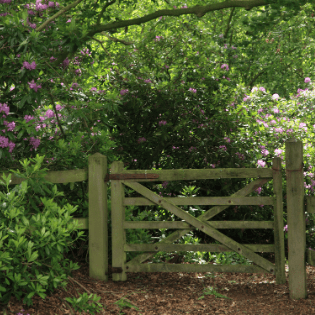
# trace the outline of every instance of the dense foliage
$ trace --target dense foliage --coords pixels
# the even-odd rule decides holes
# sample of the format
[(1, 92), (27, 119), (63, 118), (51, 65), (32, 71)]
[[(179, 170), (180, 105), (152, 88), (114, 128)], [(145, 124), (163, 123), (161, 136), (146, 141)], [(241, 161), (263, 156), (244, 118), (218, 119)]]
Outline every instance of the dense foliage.
[[(0, 170), (23, 169), (19, 162), (25, 158), (35, 158), (36, 154), (45, 155), (44, 162), (49, 170), (77, 169), (86, 168), (89, 155), (99, 152), (107, 156), (109, 163), (120, 159), (130, 169), (245, 167), (269, 167), (274, 156), (284, 157), (283, 144), (288, 137), (295, 136), (305, 143), (306, 192), (313, 195), (315, 183), (313, 179), (313, 92), (311, 74), (314, 70), (314, 6), (313, 2), (284, 0), (278, 1), (229, 1), (207, 4), (202, 1), (190, 1), (189, 6), (179, 1), (138, 1), (134, 0), (110, 1), (98, 0), (92, 4), (87, 1), (34, 1), (27, 3), (17, 0), (0, 0), (0, 65), (2, 70), (0, 74)], [(56, 186), (65, 196), (58, 199), (58, 206), (48, 199), (44, 203), (39, 197), (54, 198), (57, 192), (50, 187), (42, 188), (31, 177), (28, 181), (34, 189), (27, 200), (19, 200), (20, 204), (12, 204), (12, 213), (17, 210), (14, 220), (19, 220), (31, 210), (44, 217), (46, 208), (65, 209), (79, 217), (88, 215), (88, 191), (86, 182)], [(203, 196), (228, 196), (244, 186), (245, 182), (234, 180), (218, 180), (183, 183), (163, 183), (150, 187), (162, 195)], [(262, 207), (233, 207), (215, 218), (219, 220), (272, 220), (272, 208)], [(177, 220), (174, 216), (159, 207), (148, 209), (130, 206), (125, 217), (131, 220)], [(244, 243), (273, 242), (272, 231), (241, 231), (226, 231), (229, 236)], [(159, 239), (169, 232), (162, 230), (157, 231), (131, 230), (126, 232), (129, 243), (149, 242), (151, 235)], [(196, 232), (185, 237), (179, 242), (190, 243), (213, 241)], [(254, 194), (268, 195), (272, 193), (272, 184), (258, 190)], [(187, 207), (187, 211), (197, 216), (205, 210), (199, 207)], [(11, 198), (4, 186), (1, 197), (2, 202)], [(205, 253), (198, 253), (195, 261), (201, 261)], [(313, 246), (313, 238), (309, 229), (309, 246)], [(27, 191), (22, 184), (15, 191)], [(135, 195), (132, 191), (126, 190), (126, 195)], [(160, 261), (161, 252), (154, 258)], [(41, 284), (52, 289), (51, 284)], [(36, 292), (30, 287), (29, 294)], [(69, 229), (73, 242), (75, 237)], [(193, 259), (188, 253), (186, 259)]]
[[(49, 191), (44, 179), (46, 169), (40, 169), (44, 158), (38, 156), (30, 161), (24, 160), (22, 164), (24, 172), (17, 175), (25, 180), (20, 184), (9, 190), (11, 174), (0, 183), (6, 187), (7, 193), (0, 193), (1, 202), (0, 223), (0, 242), (1, 246), (0, 255), (0, 294), (1, 302), (7, 303), (13, 295), (19, 299), (23, 298), (23, 302), (29, 306), (32, 302), (32, 297), (36, 294), (43, 298), (47, 296), (46, 292), (51, 292), (58, 287), (67, 285), (67, 276), (71, 271), (80, 268), (77, 264), (65, 258), (64, 253), (68, 252), (71, 245), (74, 241), (71, 234), (77, 231), (77, 222), (72, 222), (72, 214), (76, 209), (68, 204), (61, 208), (55, 200), (61, 193), (57, 191), (57, 187), (53, 186)], [(43, 211), (39, 212), (27, 206), (27, 196), (32, 195), (32, 190), (48, 190), (48, 196), (42, 197)], [(80, 238), (83, 232), (79, 232), (76, 239)], [(49, 198), (52, 193), (53, 197)]]

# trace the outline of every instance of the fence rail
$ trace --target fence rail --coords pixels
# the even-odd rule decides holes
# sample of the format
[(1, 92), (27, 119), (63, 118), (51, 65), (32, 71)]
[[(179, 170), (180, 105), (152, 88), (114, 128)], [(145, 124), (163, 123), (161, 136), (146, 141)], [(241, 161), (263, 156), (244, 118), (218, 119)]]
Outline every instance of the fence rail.
[(233, 168), (224, 168), (220, 169), (187, 169), (165, 170), (121, 170), (118, 174), (156, 174), (160, 176), (158, 178), (146, 179), (128, 179), (128, 181), (144, 182), (159, 181), (171, 181), (194, 180), (219, 179), (228, 178), (272, 178), (273, 174), (272, 169), (256, 168), (239, 168), (241, 169)]

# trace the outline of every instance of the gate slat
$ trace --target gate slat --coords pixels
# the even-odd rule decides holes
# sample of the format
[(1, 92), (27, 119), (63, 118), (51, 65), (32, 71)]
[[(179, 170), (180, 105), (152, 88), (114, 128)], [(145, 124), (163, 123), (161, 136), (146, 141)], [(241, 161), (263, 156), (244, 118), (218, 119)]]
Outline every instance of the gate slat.
[(211, 226), (211, 224), (198, 218), (196, 218), (180, 208), (168, 202), (162, 197), (156, 194), (137, 182), (124, 182), (124, 184), (128, 186), (158, 205), (169, 211), (188, 223), (192, 225), (196, 228), (202, 231), (206, 234), (212, 237), (228, 247), (232, 250), (242, 255), (255, 263), (266, 270), (271, 273), (275, 273), (275, 266), (270, 262), (252, 251), (241, 244), (238, 243), (220, 232)]
[(251, 265), (222, 265), (202, 264), (204, 265), (196, 264), (144, 264), (140, 265), (126, 265), (126, 272), (196, 272), (200, 273), (209, 272), (225, 272), (242, 273), (246, 272), (247, 273), (267, 273), (267, 271), (259, 266)]
[[(195, 245), (189, 244), (161, 244), (160, 242), (153, 244), (127, 244), (123, 247), (125, 251), (139, 251), (150, 252), (154, 251), (157, 252), (161, 251), (166, 252), (192, 251), (207, 252), (229, 252), (232, 250), (224, 245), (220, 244), (199, 244)], [(242, 245), (250, 249), (255, 252), (275, 252), (275, 246), (272, 244), (244, 244)]]
[[(165, 200), (175, 205), (230, 205), (228, 206), (237, 205), (274, 205), (275, 198), (271, 197), (232, 197), (227, 197), (165, 197)], [(154, 205), (154, 203), (145, 198), (137, 197), (130, 197), (124, 199), (124, 205), (135, 205), (139, 206), (150, 205)]]
[[(125, 221), (122, 226), (126, 229), (160, 229), (164, 228), (169, 229), (188, 229), (186, 228), (194, 229), (194, 227), (190, 225), (186, 222), (176, 221)], [(212, 226), (217, 229), (274, 229), (274, 221), (211, 221)]]

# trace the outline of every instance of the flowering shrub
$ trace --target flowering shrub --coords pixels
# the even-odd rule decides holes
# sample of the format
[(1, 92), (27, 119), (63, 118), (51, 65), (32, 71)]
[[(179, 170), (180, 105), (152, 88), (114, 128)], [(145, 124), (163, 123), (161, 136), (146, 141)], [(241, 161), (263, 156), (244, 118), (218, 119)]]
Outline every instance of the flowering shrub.
[[(246, 90), (241, 91), (248, 94), (248, 100), (242, 102), (242, 92), (238, 97), (235, 104), (230, 107), (230, 115), (236, 115), (239, 124), (243, 127), (239, 130), (237, 135), (231, 136), (232, 141), (236, 139), (245, 143), (253, 144), (249, 150), (243, 147), (243, 153), (246, 149), (247, 157), (247, 165), (253, 164), (259, 167), (270, 167), (272, 162), (272, 158), (279, 157), (282, 159), (282, 166), (285, 167), (285, 141), (293, 137), (303, 142), (304, 174), (305, 181), (304, 184), (306, 195), (314, 195), (315, 189), (315, 181), (314, 177), (315, 167), (314, 140), (315, 118), (313, 114), (314, 109), (315, 91), (310, 78), (306, 78), (304, 87), (297, 90), (296, 94), (292, 95), (289, 99), (282, 98), (277, 94), (272, 95), (263, 88), (254, 87), (249, 94)], [(307, 247), (315, 248), (314, 233), (314, 221), (310, 220), (307, 226)], [(272, 188), (270, 184), (267, 189), (264, 189), (263, 194), (269, 194), (268, 190)], [(285, 177), (283, 174), (283, 183), (285, 183)], [(285, 185), (283, 185), (284, 193), (285, 195)], [(285, 231), (289, 228), (286, 224)]]

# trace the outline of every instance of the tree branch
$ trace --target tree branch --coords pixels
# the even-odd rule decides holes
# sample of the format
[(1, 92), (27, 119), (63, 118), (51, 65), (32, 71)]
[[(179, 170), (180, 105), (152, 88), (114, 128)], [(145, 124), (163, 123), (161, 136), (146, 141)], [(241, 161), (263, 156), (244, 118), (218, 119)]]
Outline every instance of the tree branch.
[(235, 9), (235, 7), (233, 7), (231, 11), (227, 25), (227, 26), (226, 30), (224, 34), (224, 38), (226, 38), (231, 26), (231, 22)]
[(268, 0), (228, 0), (223, 2), (201, 6), (199, 5), (191, 8), (175, 9), (170, 10), (166, 9), (157, 11), (142, 17), (128, 20), (117, 21), (113, 22), (103, 25), (95, 25), (93, 30), (90, 31), (87, 35), (87, 37), (91, 37), (98, 33), (105, 31), (121, 28), (132, 25), (139, 25), (155, 19), (161, 16), (178, 16), (190, 14), (194, 14), (198, 17), (203, 17), (206, 13), (227, 8), (240, 7), (244, 8), (248, 11), (254, 7), (267, 5), (271, 2)]
[(252, 79), (249, 84), (250, 89), (252, 89), (254, 83), (258, 78), (258, 77), (266, 72), (266, 70), (262, 70), (262, 71), (257, 73)]
[(100, 23), (100, 19), (101, 20), (103, 14), (107, 8), (109, 6), (115, 3), (116, 1), (117, 0), (113, 0), (109, 2), (105, 5), (103, 7), (100, 13), (99, 14), (96, 24), (97, 25), (101, 24)]
[(135, 42), (128, 42), (124, 40), (115, 38), (116, 37), (112, 37), (107, 34), (104, 32), (100, 33), (103, 35), (104, 35), (109, 39), (115, 42), (119, 42), (125, 45), (131, 45)]
[(65, 140), (66, 138), (66, 136), (62, 127), (58, 114), (55, 103), (53, 96), (49, 90), (48, 91), (49, 95), (53, 106), (56, 117), (57, 123), (60, 130)]
[(63, 8), (58, 12), (52, 16), (52, 17), (45, 21), (42, 25), (34, 30), (40, 32), (41, 31), (51, 22), (56, 19), (56, 18), (72, 8), (78, 5), (83, 0), (78, 0), (73, 3)]

